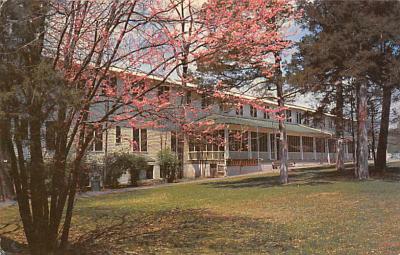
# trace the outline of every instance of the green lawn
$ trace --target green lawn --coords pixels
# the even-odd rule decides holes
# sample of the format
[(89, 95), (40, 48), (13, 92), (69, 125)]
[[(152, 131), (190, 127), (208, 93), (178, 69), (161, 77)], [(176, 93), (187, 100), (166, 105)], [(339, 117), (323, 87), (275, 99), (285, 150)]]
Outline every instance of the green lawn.
[[(396, 254), (400, 254), (400, 163), (392, 164), (387, 178), (359, 182), (352, 179), (350, 171), (348, 175), (338, 175), (333, 169), (317, 170), (298, 170), (290, 174), (291, 183), (286, 186), (278, 186), (276, 174), (266, 174), (205, 183), (187, 184), (81, 199), (77, 204), (72, 232), (74, 245), (81, 250), (83, 254), (104, 254), (107, 249), (112, 254)], [(19, 240), (22, 236), (20, 230), (14, 230), (18, 221), (15, 207), (0, 210), (0, 217), (0, 235)], [(12, 223), (7, 228), (1, 226), (7, 223)]]

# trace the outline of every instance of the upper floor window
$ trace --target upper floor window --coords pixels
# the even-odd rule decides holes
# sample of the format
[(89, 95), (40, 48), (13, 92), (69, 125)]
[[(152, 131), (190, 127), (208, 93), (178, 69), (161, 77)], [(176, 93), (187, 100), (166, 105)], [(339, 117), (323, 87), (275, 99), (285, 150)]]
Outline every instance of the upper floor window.
[(147, 129), (141, 129), (133, 128), (133, 151), (146, 152), (147, 150)]
[(186, 99), (185, 102), (186, 100), (186, 105), (190, 105), (192, 101), (192, 95), (191, 91), (187, 91), (186, 95)]
[(220, 102), (219, 104), (219, 108), (220, 112), (221, 112), (225, 113), (230, 111), (230, 109), (228, 104), (224, 102)]
[(117, 89), (117, 77), (114, 76), (105, 81), (104, 85), (102, 87), (102, 94), (108, 96), (111, 94), (116, 93)]
[(309, 116), (305, 115), (304, 114), (303, 120), (303, 124), (308, 125), (310, 125), (310, 120)]
[(329, 125), (329, 129), (334, 129), (334, 125), (335, 127), (334, 122), (333, 120), (329, 118), (328, 121)]
[(99, 128), (92, 131), (94, 132), (93, 137), (94, 135), (93, 150), (94, 151), (103, 151), (103, 133), (101, 129)]
[(203, 93), (201, 96), (201, 108), (204, 109), (208, 107), (211, 103), (210, 97), (208, 97), (206, 93)]
[(116, 133), (115, 134), (115, 143), (117, 144), (121, 144), (121, 137), (122, 139), (121, 132), (121, 126), (116, 126), (115, 129)]
[(236, 115), (244, 116), (243, 115), (243, 105), (241, 105), (237, 107), (236, 110)]
[(296, 123), (298, 124), (302, 124), (303, 114), (300, 112), (296, 112)]
[(254, 106), (250, 105), (250, 113), (251, 117), (257, 117), (257, 110)]
[(158, 87), (158, 97), (163, 98), (167, 100), (169, 100), (170, 88), (167, 86), (162, 86)]
[(286, 121), (290, 123), (292, 122), (292, 114), (291, 110), (286, 110)]
[(269, 111), (270, 107), (268, 105), (266, 108), (265, 106), (264, 115), (264, 119), (270, 119), (270, 116)]

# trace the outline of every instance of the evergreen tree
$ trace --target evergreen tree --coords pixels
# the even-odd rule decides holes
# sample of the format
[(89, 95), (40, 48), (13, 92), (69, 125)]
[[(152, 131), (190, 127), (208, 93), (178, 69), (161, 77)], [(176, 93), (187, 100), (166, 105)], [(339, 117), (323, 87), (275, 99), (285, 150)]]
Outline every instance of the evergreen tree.
[[(386, 46), (393, 49), (398, 47), (395, 43), (400, 33), (398, 26), (399, 16), (399, 3), (392, 1), (327, 1), (321, 0), (312, 2), (304, 1), (299, 4), (305, 11), (303, 22), (304, 28), (310, 32), (298, 45), (299, 50), (295, 57), (291, 67), (292, 77), (292, 82), (305, 87), (307, 91), (315, 92), (324, 94), (324, 99), (321, 103), (322, 108), (328, 108), (332, 101), (337, 102), (333, 112), (337, 115), (336, 122), (337, 137), (343, 137), (343, 115), (345, 103), (354, 100), (351, 96), (346, 99), (345, 95), (355, 95), (357, 107), (357, 145), (357, 174), (360, 179), (368, 178), (368, 142), (367, 127), (368, 117), (367, 100), (369, 94), (375, 94), (387, 85), (392, 86), (397, 68), (393, 68), (393, 63), (397, 57), (394, 51), (383, 50)], [(338, 162), (342, 163), (341, 156), (341, 146), (338, 146)], [(384, 96), (383, 103), (390, 102), (390, 98)], [(343, 164), (337, 164), (338, 170), (343, 169)], [(383, 117), (382, 122), (386, 122)], [(381, 128), (381, 132), (385, 130)]]

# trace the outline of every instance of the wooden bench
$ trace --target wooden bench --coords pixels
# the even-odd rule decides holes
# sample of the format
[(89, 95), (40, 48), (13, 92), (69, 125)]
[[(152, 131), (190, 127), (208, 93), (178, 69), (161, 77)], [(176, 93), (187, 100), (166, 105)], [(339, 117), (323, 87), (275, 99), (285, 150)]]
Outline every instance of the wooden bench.
[[(273, 161), (272, 164), (272, 169), (278, 169), (280, 167), (280, 163), (281, 163), (278, 159), (277, 161)], [(294, 162), (288, 162), (288, 167), (294, 167), (296, 166), (296, 162), (292, 161)]]

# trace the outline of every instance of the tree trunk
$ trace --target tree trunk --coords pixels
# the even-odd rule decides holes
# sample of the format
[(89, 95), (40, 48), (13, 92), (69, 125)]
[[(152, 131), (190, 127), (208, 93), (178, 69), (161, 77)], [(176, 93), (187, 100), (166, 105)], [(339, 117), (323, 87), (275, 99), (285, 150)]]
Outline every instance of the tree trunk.
[(360, 85), (358, 96), (358, 135), (359, 139), (358, 144), (359, 144), (358, 153), (359, 151), (358, 160), (358, 177), (360, 180), (369, 179), (368, 162), (368, 135), (367, 128), (368, 114), (368, 110), (367, 85), (364, 83)]
[(374, 162), (374, 167), (376, 170), (376, 142), (375, 133), (375, 119), (376, 107), (372, 99), (370, 105), (372, 106), (370, 107), (371, 111), (371, 126), (370, 131), (372, 140), (371, 143), (371, 151)]
[[(8, 166), (9, 162), (8, 156), (7, 158), (6, 155), (3, 144), (0, 144), (0, 201), (8, 200), (9, 199), (13, 199), (15, 196), (15, 194), (13, 186), (9, 172), (10, 171)], [(0, 129), (2, 128), (1, 126)]]
[(379, 171), (383, 172), (385, 170), (386, 166), (386, 160), (387, 142), (389, 126), (390, 118), (391, 99), (392, 95), (392, 88), (390, 87), (384, 86), (383, 89), (382, 110), (379, 136), (377, 152), (377, 157), (375, 171)]
[(336, 154), (336, 170), (339, 171), (344, 171), (345, 167), (344, 166), (344, 131), (343, 110), (344, 103), (343, 94), (343, 87), (341, 82), (336, 83), (336, 116), (335, 121), (336, 121), (335, 125), (336, 129), (337, 144), (336, 149), (337, 149)]
[(275, 56), (275, 62), (277, 66), (276, 71), (276, 82), (278, 102), (278, 108), (282, 111), (280, 115), (279, 122), (279, 128), (280, 138), (279, 140), (281, 153), (280, 164), (280, 184), (288, 184), (288, 149), (286, 129), (285, 125), (286, 117), (286, 112), (287, 111), (283, 110), (285, 106), (284, 102), (284, 98), (283, 85), (281, 77), (282, 74), (280, 68), (280, 57), (277, 53)]

